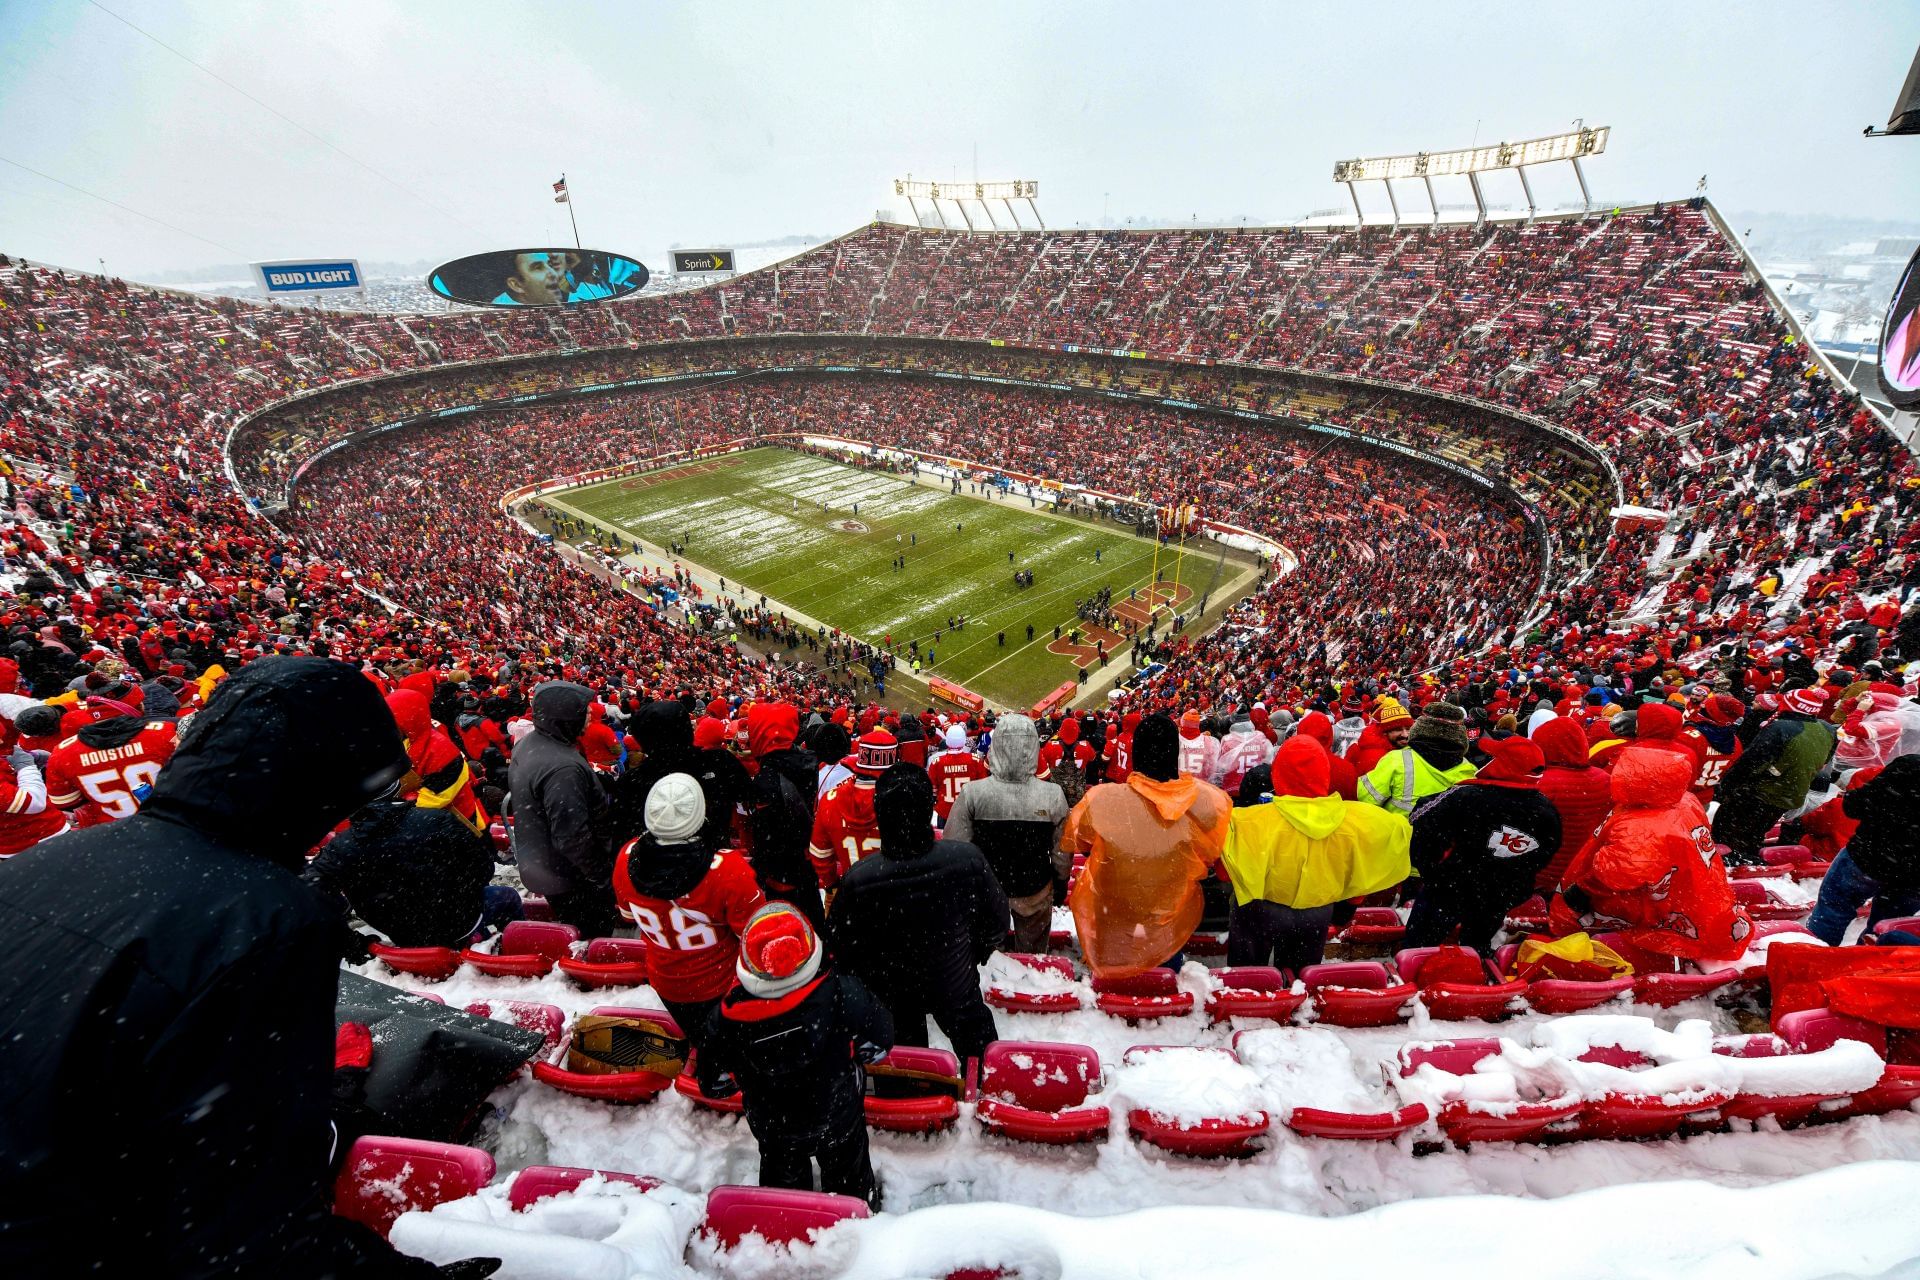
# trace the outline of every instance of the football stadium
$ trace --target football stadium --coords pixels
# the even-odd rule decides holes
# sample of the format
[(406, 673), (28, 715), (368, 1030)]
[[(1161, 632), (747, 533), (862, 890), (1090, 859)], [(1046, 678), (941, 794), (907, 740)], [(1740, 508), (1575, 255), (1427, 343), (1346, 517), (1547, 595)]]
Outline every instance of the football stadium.
[[(712, 9), (577, 10), (566, 84), (499, 53), (544, 12), (513, 4), (434, 13), (369, 2), (350, 41), (315, 13), (120, 1), (0, 15), (14, 70), (0, 88), (0, 487), (0, 928), (0, 1274), (661, 1280), (1267, 1277), (1292, 1264), (1363, 1274), (1806, 1278), (1920, 1275), (1920, 465), (1920, 227), (1894, 206), (1920, 194), (1918, 10), (1695, 13), (1540, 14), (1472, 40), (1532, 59), (1613, 115), (1558, 126), (1562, 88), (1453, 83), (1428, 53), (1466, 48), (1461, 5), (1375, 17), (1400, 121), (1332, 112), (1347, 72), (1319, 55), (1280, 85), (1269, 55), (1352, 39), (1323, 15), (1223, 7), (1240, 37), (1220, 48), (1133, 4), (1166, 38), (1145, 49), (1035, 14), (760, 13), (711, 45)], [(939, 94), (872, 109), (905, 65), (978, 91), (984, 140), (1062, 177), (912, 177), (916, 144), (956, 174), (967, 149)], [(1773, 142), (1705, 124), (1813, 65), (1861, 84), (1799, 105)], [(1114, 195), (1217, 208), (1298, 190), (1335, 204), (1295, 218), (1114, 215)], [(1310, 176), (1248, 175), (1221, 139), (1276, 111)], [(1779, 251), (1732, 200), (1789, 210)], [(1194, 91), (1116, 103), (1117, 73)], [(666, 182), (625, 174), (642, 122)], [(1631, 42), (1617, 66), (1582, 40)]]

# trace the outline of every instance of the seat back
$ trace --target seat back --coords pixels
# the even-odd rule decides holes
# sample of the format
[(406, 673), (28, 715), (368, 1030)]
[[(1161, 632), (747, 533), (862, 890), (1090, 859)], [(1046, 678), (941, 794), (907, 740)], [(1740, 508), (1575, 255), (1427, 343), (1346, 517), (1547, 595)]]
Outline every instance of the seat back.
[(1884, 1027), (1823, 1008), (1806, 1010), (1782, 1014), (1776, 1021), (1776, 1032), (1799, 1053), (1813, 1053), (1829, 1048), (1841, 1038), (1865, 1042), (1885, 1059), (1888, 1051), (1887, 1033)]
[(549, 1055), (558, 1047), (565, 1035), (566, 1019), (564, 1012), (559, 1006), (531, 1001), (508, 1000), (504, 1001), (477, 1001), (466, 1006), (466, 1012), (510, 1024), (543, 1035), (543, 1054)]
[(1280, 970), (1271, 966), (1238, 966), (1218, 969), (1213, 975), (1222, 989), (1279, 992), (1287, 990), (1290, 985), (1289, 978)]
[(1455, 1075), (1470, 1075), (1482, 1059), (1500, 1054), (1502, 1042), (1496, 1037), (1475, 1038), (1405, 1045), (1398, 1053), (1399, 1074), (1404, 1077), (1411, 1077), (1423, 1066), (1431, 1066), (1440, 1071)]
[(1374, 961), (1350, 961), (1328, 963), (1308, 966), (1301, 971), (1300, 978), (1309, 990), (1324, 986), (1343, 987), (1383, 991), (1394, 984), (1384, 965)]
[(540, 1200), (572, 1191), (591, 1178), (598, 1177), (608, 1182), (623, 1183), (647, 1191), (663, 1185), (660, 1179), (622, 1172), (573, 1167), (549, 1166), (528, 1166), (515, 1175), (508, 1188), (508, 1201), (512, 1211), (521, 1212)]
[(595, 938), (588, 943), (584, 959), (590, 963), (601, 964), (628, 962), (644, 962), (647, 954), (647, 944), (639, 939), (609, 938)]
[(850, 1219), (863, 1219), (871, 1216), (867, 1203), (855, 1197), (796, 1190), (730, 1185), (716, 1186), (708, 1196), (703, 1232), (714, 1237), (723, 1248), (732, 1249), (748, 1234), (758, 1234), (771, 1243), (791, 1245), (808, 1241), (811, 1234)]
[(1100, 993), (1139, 997), (1166, 997), (1178, 994), (1176, 975), (1170, 969), (1154, 968), (1129, 977), (1091, 979), (1093, 990)]
[(363, 1136), (355, 1141), (336, 1181), (334, 1209), (338, 1215), (360, 1223), (385, 1237), (396, 1219), (406, 1211), (426, 1208), (477, 1193), (491, 1181), (495, 1168), (493, 1158), (484, 1151), (471, 1147), (398, 1137)]
[(518, 920), (506, 925), (496, 951), (497, 955), (541, 955), (553, 960), (570, 957), (572, 943), (579, 941), (579, 930), (573, 926), (551, 921)]
[(1655, 1060), (1642, 1052), (1616, 1045), (1594, 1045), (1578, 1056), (1578, 1061), (1606, 1065), (1623, 1069), (1639, 1069), (1654, 1065)]
[(1056, 972), (1070, 979), (1076, 976), (1072, 962), (1067, 957), (1048, 954), (1006, 952), (1002, 954), (1005, 959), (1034, 970)]
[(1087, 1046), (1060, 1043), (997, 1041), (988, 1046), (981, 1058), (980, 1090), (983, 1094), (1038, 1111), (1055, 1112), (1081, 1106), (1102, 1079), (1098, 1052)]

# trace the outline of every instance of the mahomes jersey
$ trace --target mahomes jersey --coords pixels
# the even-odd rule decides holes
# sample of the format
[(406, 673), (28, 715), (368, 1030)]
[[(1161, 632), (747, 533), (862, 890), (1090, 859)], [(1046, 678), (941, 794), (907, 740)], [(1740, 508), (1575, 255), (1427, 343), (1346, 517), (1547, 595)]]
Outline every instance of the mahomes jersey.
[(70, 812), (76, 828), (105, 824), (136, 813), (157, 776), (176, 748), (177, 728), (170, 720), (147, 721), (136, 737), (116, 746), (90, 746), (75, 735), (65, 739), (51, 752), (46, 773), (49, 804)]
[(878, 852), (882, 843), (873, 807), (874, 788), (850, 779), (833, 788), (821, 798), (816, 813), (809, 851), (822, 889), (830, 889), (836, 886), (852, 864)]
[(961, 791), (968, 783), (986, 778), (989, 771), (978, 757), (966, 751), (947, 751), (935, 757), (927, 766), (934, 790), (936, 819), (943, 827)]
[(639, 937), (645, 942), (649, 983), (664, 1000), (688, 1003), (720, 998), (733, 986), (740, 935), (751, 917), (764, 903), (764, 897), (747, 859), (732, 849), (716, 853), (705, 876), (688, 892), (670, 901), (638, 892), (627, 871), (632, 842), (618, 854), (612, 883), (624, 913), (635, 923)]

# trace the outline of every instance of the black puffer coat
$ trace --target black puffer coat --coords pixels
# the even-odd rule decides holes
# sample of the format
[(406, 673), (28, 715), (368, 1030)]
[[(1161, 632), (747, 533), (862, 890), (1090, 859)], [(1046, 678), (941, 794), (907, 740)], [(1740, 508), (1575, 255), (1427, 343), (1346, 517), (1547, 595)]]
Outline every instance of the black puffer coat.
[(892, 1017), (856, 978), (830, 972), (791, 993), (773, 998), (756, 997), (739, 985), (724, 997), (711, 1025), (706, 1049), (715, 1069), (731, 1072), (740, 1083), (748, 1124), (757, 1139), (800, 1142), (836, 1138), (862, 1122), (864, 1102), (864, 1063), (874, 1062), (893, 1046)]
[(349, 665), (310, 658), (264, 658), (225, 681), (189, 727), (140, 814), (37, 846), (0, 866), (0, 929), (15, 951), (0, 976), (0, 1275), (306, 1276), (435, 1274), (328, 1211), (332, 1056), (338, 964), (335, 917), (296, 874), (306, 848), (408, 769), (395, 724), (372, 684)]
[(600, 783), (576, 743), (587, 722), (592, 693), (583, 686), (567, 682), (547, 682), (535, 688), (530, 711), (534, 729), (514, 748), (510, 768), (515, 859), (528, 889), (547, 896), (604, 888), (609, 884), (615, 851), (610, 840), (605, 796)]
[(448, 809), (423, 809), (408, 800), (391, 800), (368, 806), (310, 862), (303, 878), (341, 909), (348, 909), (399, 946), (461, 946), (478, 925), (493, 870), (492, 848)]

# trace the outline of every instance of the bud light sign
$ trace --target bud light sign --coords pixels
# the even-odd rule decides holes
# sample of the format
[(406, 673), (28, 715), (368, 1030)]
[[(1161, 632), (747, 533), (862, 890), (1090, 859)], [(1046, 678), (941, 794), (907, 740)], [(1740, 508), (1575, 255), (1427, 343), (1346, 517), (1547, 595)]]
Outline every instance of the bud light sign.
[(253, 264), (263, 287), (269, 294), (304, 293), (353, 290), (362, 289), (363, 282), (359, 266), (356, 260), (330, 260), (326, 261), (285, 261)]

